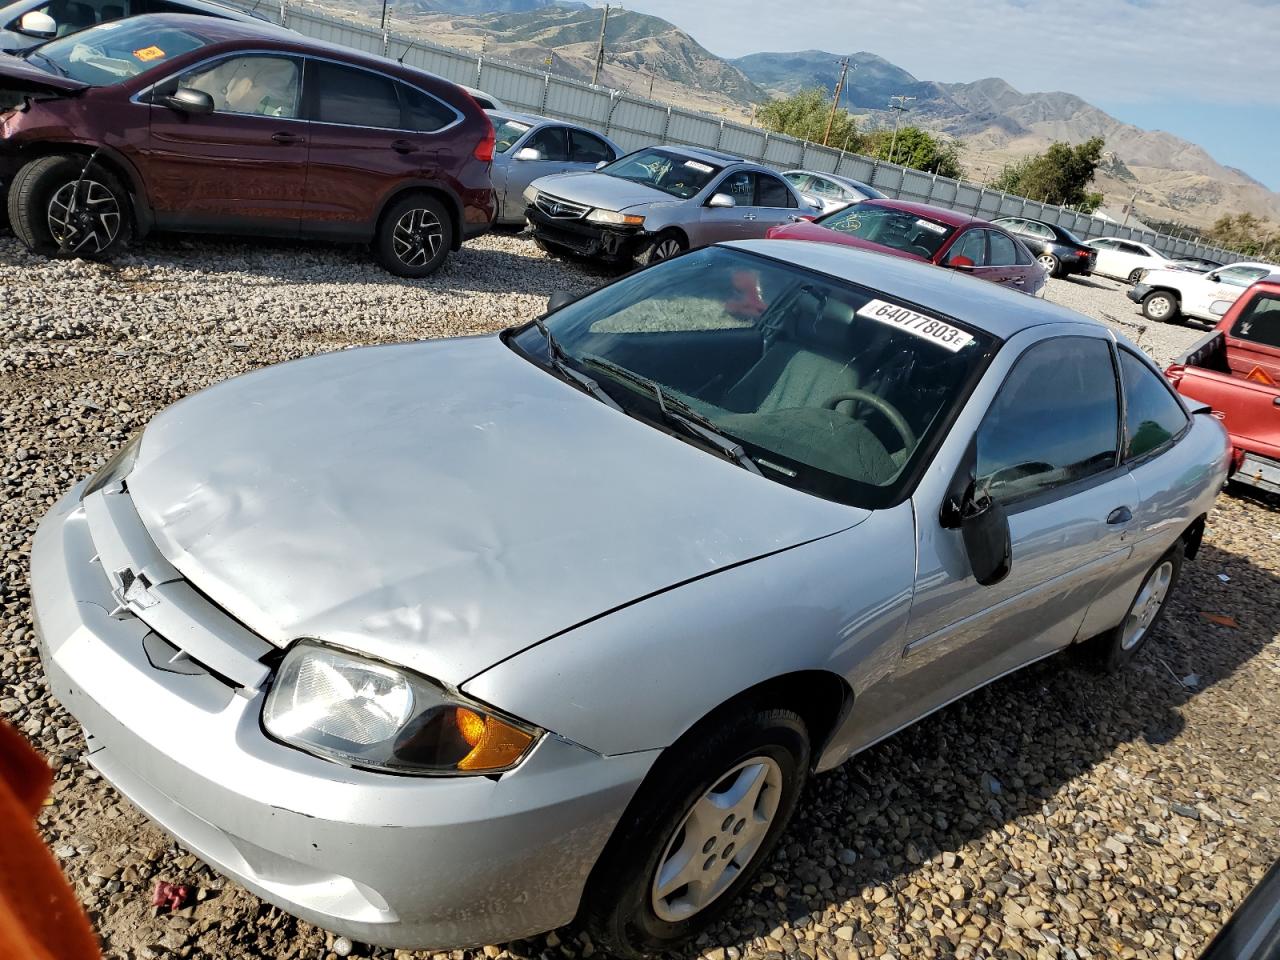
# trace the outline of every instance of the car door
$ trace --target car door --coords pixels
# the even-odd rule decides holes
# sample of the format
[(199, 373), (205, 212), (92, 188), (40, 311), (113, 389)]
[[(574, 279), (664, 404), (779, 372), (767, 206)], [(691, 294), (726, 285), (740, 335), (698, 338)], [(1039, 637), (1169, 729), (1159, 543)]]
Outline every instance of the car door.
[(754, 218), (744, 215), (746, 226), (744, 236), (748, 238), (763, 238), (772, 227), (800, 220), (800, 205), (796, 196), (781, 177), (762, 172), (756, 172), (754, 204), (751, 209)]
[[(706, 198), (699, 210), (699, 228), (695, 246), (709, 245), (714, 243), (745, 238), (762, 234), (748, 233), (748, 225), (759, 218), (754, 209), (755, 185), (755, 173), (746, 169), (727, 173), (705, 193)], [(710, 205), (711, 198), (719, 194), (725, 194), (735, 201), (734, 207), (715, 207)]]
[[(956, 478), (922, 484), (916, 493), (917, 567), (911, 615), (901, 661), (892, 682), (878, 684), (861, 709), (875, 719), (864, 735), (870, 741), (990, 680), (1072, 643), (1095, 596), (1127, 559), (1132, 549), (1127, 539), (1138, 503), (1137, 483), (1120, 465), (1119, 395), (1110, 341), (1105, 332), (1072, 325), (1068, 336), (1026, 331), (1004, 346), (1015, 355), (971, 438)], [(985, 587), (975, 581), (960, 532), (944, 524), (942, 484), (971, 483), (1004, 507), (1009, 523), (1013, 563), (1001, 581)]]
[(574, 170), (593, 170), (601, 163), (611, 162), (617, 157), (617, 153), (604, 139), (589, 131), (572, 127), (568, 129), (569, 145), (568, 168)]
[[(543, 176), (564, 172), (570, 168), (568, 148), (568, 129), (560, 124), (543, 124), (530, 130), (511, 146), (505, 158), (505, 184), (502, 197), (502, 220), (523, 220), (525, 208), (524, 191), (535, 180)], [(538, 153), (537, 158), (523, 158), (517, 155), (528, 148)]]
[(1216, 321), (1221, 314), (1214, 315), (1211, 308), (1213, 304), (1221, 301), (1233, 304), (1251, 284), (1271, 273), (1267, 268), (1237, 265), (1209, 272), (1189, 284), (1183, 295), (1182, 309), (1185, 314), (1203, 319)]
[(978, 228), (971, 228), (963, 231), (955, 237), (946, 251), (942, 265), (952, 269), (960, 270), (986, 280), (987, 248), (986, 231)]
[[(243, 229), (280, 235), (296, 234), (304, 202), (308, 144), (308, 124), (300, 118), (302, 63), (299, 57), (277, 54), (257, 53), (219, 57), (161, 82), (142, 97), (150, 103), (148, 144), (138, 157), (158, 226), (173, 229)], [(175, 110), (164, 102), (180, 86), (208, 93), (213, 102), (213, 113), (195, 114)]]
[(1127, 280), (1135, 270), (1152, 269), (1159, 265), (1156, 258), (1145, 248), (1135, 243), (1120, 241), (1118, 245), (1118, 255), (1114, 276)]
[[(1280, 296), (1264, 287), (1253, 294), (1252, 300), (1244, 306), (1226, 335), (1227, 355), (1233, 372), (1247, 378), (1258, 367), (1274, 381), (1280, 382)], [(1280, 447), (1280, 407), (1273, 407), (1269, 441)]]
[(457, 111), (428, 94), (377, 71), (325, 59), (307, 58), (304, 103), (310, 139), (302, 231), (309, 234), (359, 239), (371, 235), (385, 198), (405, 182), (434, 178), (439, 165), (439, 148), (432, 132), (455, 122)]
[(1119, 275), (1120, 266), (1120, 254), (1117, 247), (1117, 241), (1109, 238), (1091, 241), (1091, 245), (1098, 251), (1093, 272), (1107, 276), (1114, 277)]
[(988, 245), (986, 265), (975, 273), (984, 279), (1016, 289), (1022, 290), (1026, 287), (1028, 278), (1018, 260), (1016, 245), (1009, 236), (1000, 231), (985, 229), (981, 231), (985, 236)]

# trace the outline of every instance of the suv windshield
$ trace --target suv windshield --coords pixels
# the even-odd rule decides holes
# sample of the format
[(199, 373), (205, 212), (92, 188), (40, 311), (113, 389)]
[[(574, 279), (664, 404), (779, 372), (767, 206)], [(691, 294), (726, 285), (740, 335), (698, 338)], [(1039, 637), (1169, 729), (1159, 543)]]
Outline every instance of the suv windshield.
[(502, 154), (507, 153), (515, 143), (531, 128), (529, 124), (496, 114), (489, 114), (495, 128), (495, 152)]
[(26, 56), (42, 69), (50, 69), (83, 83), (98, 86), (120, 83), (165, 62), (206, 45), (209, 40), (186, 29), (156, 25), (150, 17), (108, 22), (52, 41), (30, 50)]
[(715, 175), (724, 168), (665, 149), (649, 148), (627, 155), (602, 168), (599, 172), (622, 179), (646, 185), (681, 199), (688, 199), (700, 192)]
[[(555, 341), (556, 360), (593, 379), (625, 412), (671, 431), (671, 410), (685, 410), (725, 439), (739, 445), (766, 478), (828, 499), (870, 508), (900, 501), (908, 481), (983, 368), (994, 341), (989, 336), (934, 313), (909, 309), (879, 292), (745, 251), (711, 246), (619, 280), (545, 317), (545, 325)], [(528, 326), (508, 339), (520, 352), (555, 371), (547, 340), (536, 326)], [(675, 434), (722, 457), (725, 449), (686, 431)]]
[(907, 211), (866, 203), (859, 203), (821, 218), (815, 222), (827, 228), (888, 247), (932, 259), (954, 232), (955, 228)]

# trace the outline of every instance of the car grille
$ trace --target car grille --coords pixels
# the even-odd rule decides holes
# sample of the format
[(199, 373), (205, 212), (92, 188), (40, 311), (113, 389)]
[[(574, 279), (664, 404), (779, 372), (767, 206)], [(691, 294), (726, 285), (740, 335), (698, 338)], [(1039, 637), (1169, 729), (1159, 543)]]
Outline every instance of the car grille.
[(535, 206), (551, 219), (575, 220), (584, 217), (591, 207), (576, 203), (542, 193), (535, 198)]

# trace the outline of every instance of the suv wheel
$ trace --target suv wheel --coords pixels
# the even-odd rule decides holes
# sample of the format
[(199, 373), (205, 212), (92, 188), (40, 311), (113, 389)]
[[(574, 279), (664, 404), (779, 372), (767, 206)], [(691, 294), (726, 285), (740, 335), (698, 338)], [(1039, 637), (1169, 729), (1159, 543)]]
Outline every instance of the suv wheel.
[(713, 724), (699, 728), (665, 753), (630, 805), (593, 872), (584, 903), (584, 918), (593, 938), (609, 956), (632, 958), (672, 950), (696, 935), (747, 886), (770, 855), (792, 815), (807, 776), (810, 748), (807, 728), (795, 712), (755, 705), (717, 716)]
[(1167, 291), (1153, 291), (1146, 296), (1142, 303), (1142, 312), (1147, 319), (1158, 322), (1171, 322), (1177, 319), (1179, 312), (1179, 304), (1175, 295)]
[(383, 214), (374, 243), (377, 259), (388, 271), (399, 276), (417, 278), (428, 276), (439, 268), (450, 252), (453, 240), (453, 223), (443, 205), (433, 197), (425, 194), (412, 194), (397, 201)]
[(132, 212), (127, 191), (113, 174), (99, 164), (93, 165), (78, 155), (52, 155), (33, 160), (19, 170), (10, 187), (7, 204), (11, 228), (32, 253), (98, 259), (108, 257), (124, 247), (132, 236)]
[(1044, 267), (1050, 277), (1058, 277), (1061, 269), (1059, 259), (1053, 254), (1049, 252), (1045, 252), (1038, 255), (1037, 259), (1041, 266)]

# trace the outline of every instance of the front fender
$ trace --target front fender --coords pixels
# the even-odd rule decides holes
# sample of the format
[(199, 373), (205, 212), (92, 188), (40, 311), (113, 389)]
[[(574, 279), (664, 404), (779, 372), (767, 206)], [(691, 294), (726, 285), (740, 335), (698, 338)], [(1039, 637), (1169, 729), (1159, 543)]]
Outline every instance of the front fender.
[(542, 642), (472, 678), (462, 686), (468, 694), (599, 752), (610, 755), (667, 747), (714, 708), (761, 682), (801, 670), (823, 670), (845, 676), (855, 694), (893, 672), (900, 659), (914, 577), (915, 537), (910, 502), (876, 512), (851, 529), (713, 574), (636, 602)]

